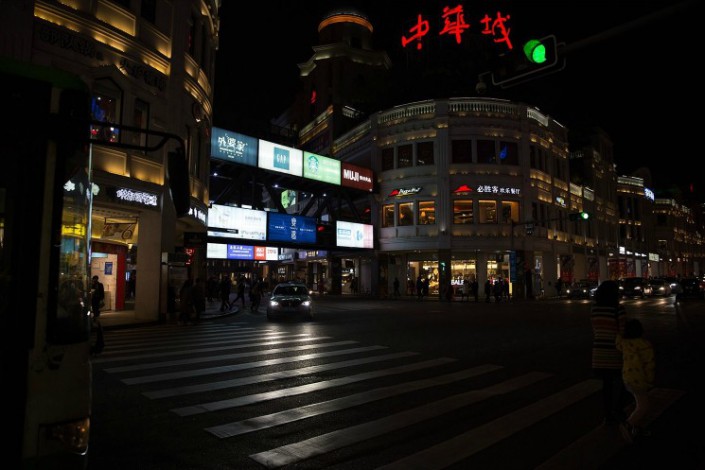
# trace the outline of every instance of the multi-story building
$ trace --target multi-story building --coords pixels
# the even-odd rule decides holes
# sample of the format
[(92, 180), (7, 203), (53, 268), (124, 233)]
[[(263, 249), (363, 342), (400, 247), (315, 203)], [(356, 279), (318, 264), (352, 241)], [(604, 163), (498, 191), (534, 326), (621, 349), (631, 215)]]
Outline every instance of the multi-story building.
[[(169, 2), (110, 0), (73, 0), (59, 1), (37, 0), (3, 4), (1, 55), (6, 57), (67, 71), (82, 78), (92, 91), (92, 168), (94, 187), (92, 226), (92, 270), (106, 287), (106, 310), (133, 309), (138, 320), (155, 320), (167, 311), (168, 282), (177, 283), (185, 276), (200, 274), (184, 266), (179, 269), (168, 269), (174, 253), (184, 246), (184, 233), (204, 230), (208, 204), (208, 145), (212, 112), (214, 63), (219, 25), (217, 0), (177, 0)], [(179, 148), (188, 164), (190, 200), (180, 206), (185, 215), (176, 212), (168, 183), (176, 168), (169, 169), (167, 156)]]

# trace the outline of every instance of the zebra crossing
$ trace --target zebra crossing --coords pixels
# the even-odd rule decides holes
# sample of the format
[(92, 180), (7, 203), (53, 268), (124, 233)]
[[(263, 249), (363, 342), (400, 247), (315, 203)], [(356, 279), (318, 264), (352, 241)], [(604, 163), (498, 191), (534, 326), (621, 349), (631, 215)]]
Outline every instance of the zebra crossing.
[[(142, 397), (185, 423), (203, 419), (201, 428), (214, 443), (240, 445), (250, 436), (244, 461), (230, 468), (278, 468), (301, 465), (317, 469), (316, 458), (324, 458), (326, 468), (441, 469), (466, 464), (489, 448), (515, 438), (543, 420), (598, 399), (601, 384), (593, 379), (567, 384), (551, 374), (539, 371), (514, 374), (497, 364), (468, 365), (449, 357), (430, 357), (411, 351), (394, 351), (384, 345), (371, 345), (304, 332), (279, 331), (267, 326), (239, 322), (196, 325), (187, 328), (168, 325), (106, 332), (106, 351), (93, 359), (94, 368), (117, 380), (120, 387), (136, 388)], [(559, 447), (547, 441), (552, 456), (531, 467), (558, 468), (588, 451), (597, 459), (594, 469), (622, 447), (615, 430), (595, 426), (586, 428), (573, 445)], [(422, 447), (393, 451), (401, 436), (430, 424), (429, 433), (443, 424), (453, 431), (442, 438), (427, 439)], [(503, 414), (480, 420), (472, 414), (475, 408), (489, 401), (502, 403)], [(680, 397), (679, 391), (659, 390), (664, 408)], [(376, 453), (369, 453), (369, 441), (390, 442)], [(320, 422), (320, 426), (305, 426), (312, 421)], [(335, 460), (340, 453), (346, 456), (339, 462)], [(337, 422), (335, 416), (346, 416)]]

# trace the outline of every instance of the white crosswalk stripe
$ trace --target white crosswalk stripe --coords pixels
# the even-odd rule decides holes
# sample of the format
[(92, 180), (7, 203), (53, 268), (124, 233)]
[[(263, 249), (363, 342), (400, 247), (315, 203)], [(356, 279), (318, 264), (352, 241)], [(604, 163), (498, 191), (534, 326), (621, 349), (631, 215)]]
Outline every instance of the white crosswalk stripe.
[[(488, 448), (520, 434), (546, 418), (556, 416), (598, 394), (602, 385), (595, 380), (566, 383), (549, 373), (537, 371), (513, 373), (496, 364), (466, 365), (452, 358), (424, 357), (415, 351), (394, 351), (383, 345), (369, 345), (349, 340), (302, 333), (293, 334), (249, 327), (239, 323), (219, 323), (183, 329), (172, 326), (110, 331), (106, 332), (107, 353), (94, 359), (94, 367), (116, 378), (123, 387), (137, 387), (142, 397), (164, 405), (164, 412), (185, 422), (203, 422), (201, 430), (224, 442), (237, 436), (257, 435), (255, 452), (241, 455), (253, 465), (275, 468), (291, 465), (312, 465), (312, 459), (329, 458), (344, 449), (355, 449), (371, 439), (385, 439), (401, 431), (434, 420), (453, 420), (456, 413), (466, 413), (488, 401), (504, 400), (503, 411), (467, 425), (457, 420), (453, 435), (394, 455), (359, 457), (378, 469), (441, 469), (464, 463)], [(584, 468), (596, 468), (619, 449), (619, 438), (605, 428), (586, 429), (582, 437), (543, 463), (540, 470), (566, 468), (580, 456), (589, 453), (597, 462)], [(309, 421), (353, 412), (354, 419), (334, 425), (330, 419), (314, 433), (301, 434), (299, 428)], [(658, 390), (653, 393), (661, 412), (682, 395), (678, 390)], [(276, 429), (276, 439), (265, 436)], [(385, 403), (395, 404), (385, 413)], [(365, 415), (365, 406), (375, 411)], [(349, 308), (361, 309), (360, 302)], [(346, 310), (344, 302), (335, 307)]]

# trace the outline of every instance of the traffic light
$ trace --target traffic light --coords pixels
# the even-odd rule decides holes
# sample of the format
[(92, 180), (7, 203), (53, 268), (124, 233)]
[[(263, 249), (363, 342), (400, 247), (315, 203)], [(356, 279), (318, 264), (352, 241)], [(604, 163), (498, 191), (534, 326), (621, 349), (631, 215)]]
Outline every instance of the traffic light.
[(520, 50), (515, 49), (501, 57), (498, 64), (492, 72), (492, 83), (504, 88), (518, 84), (530, 79), (530, 75), (549, 73), (560, 70), (564, 67), (564, 61), (558, 58), (558, 45), (555, 35), (549, 35), (538, 39), (531, 39), (525, 42)]
[(569, 214), (569, 220), (572, 221), (577, 221), (588, 220), (590, 216), (591, 215), (587, 212), (583, 211), (575, 213), (573, 213)]

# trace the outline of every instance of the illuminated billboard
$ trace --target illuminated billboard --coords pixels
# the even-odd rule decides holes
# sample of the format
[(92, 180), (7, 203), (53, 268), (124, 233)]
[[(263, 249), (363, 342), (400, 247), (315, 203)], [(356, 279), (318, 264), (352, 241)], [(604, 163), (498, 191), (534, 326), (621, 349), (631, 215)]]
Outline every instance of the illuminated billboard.
[(344, 186), (371, 192), (373, 191), (373, 173), (371, 169), (349, 164), (349, 163), (342, 162), (341, 167), (341, 185)]
[(230, 162), (243, 164), (251, 166), (257, 166), (258, 139), (216, 127), (213, 127), (211, 134), (211, 157)]
[(336, 221), (336, 245), (340, 247), (367, 248), (371, 249), (374, 248), (373, 231), (373, 226), (368, 224), (364, 224), (341, 221)]
[(214, 204), (208, 210), (208, 236), (261, 240), (266, 240), (267, 218), (267, 213), (263, 211)]
[(260, 139), (259, 143), (258, 164), (259, 168), (288, 174), (300, 177), (302, 178), (303, 152), (300, 150), (277, 144), (264, 140)]
[(308, 152), (304, 152), (303, 157), (303, 177), (306, 178), (336, 185), (341, 185), (341, 162), (332, 158), (327, 157)]
[(315, 218), (281, 213), (269, 212), (268, 231), (268, 240), (273, 241), (296, 243), (307, 243), (316, 244), (316, 230), (317, 226)]
[(217, 243), (207, 243), (207, 259), (254, 260), (261, 260), (274, 261), (278, 260), (279, 250), (277, 247), (267, 247)]

